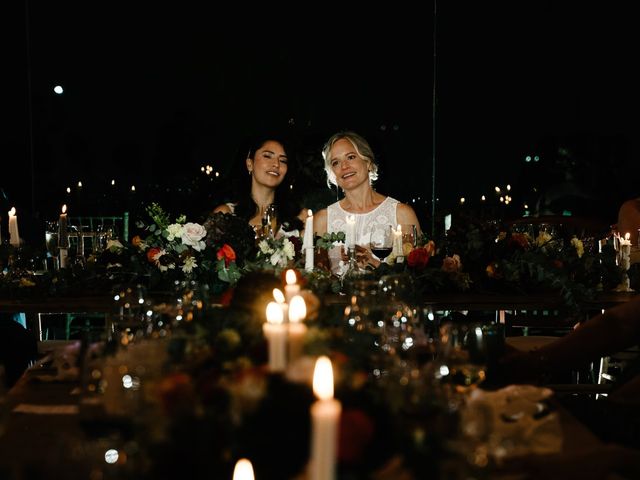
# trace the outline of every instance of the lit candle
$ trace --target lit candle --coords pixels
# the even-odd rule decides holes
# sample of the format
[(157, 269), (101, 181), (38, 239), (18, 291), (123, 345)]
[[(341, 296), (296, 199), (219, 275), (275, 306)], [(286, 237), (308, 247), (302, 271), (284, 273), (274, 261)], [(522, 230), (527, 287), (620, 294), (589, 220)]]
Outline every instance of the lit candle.
[(276, 302), (281, 306), (283, 314), (283, 318), (286, 322), (289, 316), (289, 305), (285, 301), (285, 297), (282, 291), (277, 288), (273, 288), (273, 296)]
[(299, 295), (295, 295), (291, 300), (289, 307), (288, 342), (289, 344), (289, 355), (288, 362), (291, 363), (298, 359), (302, 354), (304, 344), (304, 340), (307, 330), (306, 325), (302, 322), (306, 317), (306, 305), (303, 297)]
[(307, 216), (303, 241), (303, 247), (305, 251), (305, 271), (312, 271), (314, 267), (314, 255), (313, 234), (314, 236), (313, 227), (313, 213), (310, 208), (307, 213)]
[(620, 239), (621, 262), (620, 266), (625, 270), (628, 270), (630, 267), (630, 251), (631, 247), (630, 234), (631, 233), (627, 232), (624, 237), (624, 239)]
[(355, 225), (356, 221), (355, 219), (355, 215), (347, 215), (346, 220), (346, 224), (345, 241), (347, 248), (351, 248), (355, 247), (356, 242), (355, 233)]
[(285, 294), (286, 302), (289, 303), (294, 296), (299, 294), (300, 290), (300, 285), (296, 284), (297, 279), (295, 271), (292, 269), (287, 269), (285, 276), (286, 283), (285, 288)]
[(8, 229), (10, 237), (10, 241), (9, 242), (12, 246), (16, 247), (20, 247), (20, 240), (18, 228), (17, 218), (16, 211), (15, 207), (12, 207), (8, 213), (9, 217), (9, 224)]
[(67, 268), (68, 251), (69, 245), (68, 229), (67, 208), (66, 204), (63, 204), (58, 224), (58, 238), (59, 258), (60, 268)]
[(341, 404), (333, 398), (333, 373), (330, 359), (323, 355), (316, 362), (313, 379), (313, 390), (318, 399), (311, 407), (312, 431), (310, 467), (310, 480), (334, 480), (336, 476), (336, 456), (339, 422), (341, 411)]
[(254, 473), (253, 468), (251, 462), (247, 459), (243, 458), (238, 461), (235, 466), (233, 476), (233, 480), (254, 480)]
[(263, 324), (263, 332), (268, 341), (269, 363), (269, 370), (272, 372), (280, 372), (286, 370), (286, 353), (287, 329), (283, 322), (283, 312), (281, 306), (275, 302), (271, 302), (267, 305), (266, 312), (267, 322)]
[(402, 229), (400, 224), (398, 224), (396, 229), (393, 233), (394, 235), (393, 250), (393, 254), (396, 258), (398, 262), (402, 262), (403, 257), (402, 240)]

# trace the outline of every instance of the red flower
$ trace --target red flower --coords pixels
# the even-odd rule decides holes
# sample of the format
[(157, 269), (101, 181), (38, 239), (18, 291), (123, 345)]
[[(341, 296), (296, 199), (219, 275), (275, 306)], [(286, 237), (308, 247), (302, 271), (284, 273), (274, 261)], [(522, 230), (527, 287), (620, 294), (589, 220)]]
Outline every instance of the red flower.
[(223, 259), (224, 257), (225, 262), (225, 266), (228, 266), (231, 262), (236, 260), (236, 254), (232, 247), (228, 244), (224, 244), (217, 252), (216, 256), (218, 260)]
[(419, 269), (424, 269), (429, 261), (430, 255), (428, 247), (420, 247), (412, 250), (409, 254), (407, 261), (408, 265), (411, 267)]
[(153, 247), (148, 249), (146, 255), (149, 262), (154, 264), (158, 262), (158, 261), (156, 257), (160, 254), (161, 250), (161, 249), (157, 247)]
[(161, 379), (157, 387), (162, 407), (167, 414), (173, 414), (186, 413), (192, 410), (195, 402), (195, 392), (191, 377), (185, 373), (172, 373)]
[(510, 245), (518, 247), (526, 250), (529, 248), (530, 244), (527, 234), (515, 232), (517, 233), (512, 233), (509, 242)]
[(228, 307), (231, 303), (233, 296), (234, 292), (234, 288), (229, 288), (223, 292), (222, 293), (219, 298), (219, 303), (226, 307)]

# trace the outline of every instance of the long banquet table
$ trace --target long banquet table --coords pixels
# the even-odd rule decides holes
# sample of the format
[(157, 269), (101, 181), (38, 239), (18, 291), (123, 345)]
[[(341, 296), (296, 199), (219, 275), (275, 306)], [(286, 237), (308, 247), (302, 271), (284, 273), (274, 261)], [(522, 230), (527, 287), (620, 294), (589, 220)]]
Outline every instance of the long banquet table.
[[(559, 316), (567, 311), (559, 295), (546, 293), (522, 294), (517, 295), (507, 294), (472, 293), (448, 293), (427, 295), (422, 298), (422, 305), (433, 310), (495, 311), (500, 321), (508, 324), (516, 317), (512, 316), (505, 320), (503, 312), (510, 311), (518, 315), (518, 323), (523, 324), (548, 326), (557, 324)], [(0, 299), (0, 311), (9, 313), (24, 312), (27, 318), (27, 327), (37, 339), (41, 341), (41, 314), (62, 313), (97, 313), (107, 315), (114, 311), (114, 299), (106, 295), (89, 296)], [(601, 292), (584, 304), (584, 311), (587, 316), (620, 303), (628, 301), (635, 296), (635, 292)], [(323, 303), (328, 305), (345, 304), (350, 300), (348, 296), (331, 294), (322, 298)], [(556, 315), (530, 315), (531, 311), (554, 311)]]

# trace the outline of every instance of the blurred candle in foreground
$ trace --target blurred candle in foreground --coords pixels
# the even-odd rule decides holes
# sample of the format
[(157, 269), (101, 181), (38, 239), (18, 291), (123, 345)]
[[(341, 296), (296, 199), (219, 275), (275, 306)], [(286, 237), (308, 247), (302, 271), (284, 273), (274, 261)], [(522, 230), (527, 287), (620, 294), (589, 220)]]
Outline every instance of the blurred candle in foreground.
[(307, 330), (307, 328), (303, 321), (306, 317), (306, 305), (303, 297), (299, 295), (295, 295), (291, 300), (289, 307), (288, 341), (289, 345), (289, 355), (288, 362), (291, 363), (298, 359), (302, 354), (304, 344), (304, 340)]
[(285, 288), (285, 299), (288, 304), (294, 296), (300, 293), (300, 285), (297, 284), (297, 279), (295, 271), (292, 269), (287, 269), (285, 276), (286, 283)]
[(268, 341), (269, 369), (272, 372), (280, 372), (286, 370), (286, 353), (287, 329), (283, 322), (283, 312), (281, 306), (275, 302), (269, 302), (266, 309), (267, 322), (263, 324), (263, 332)]
[(10, 238), (9, 242), (12, 246), (16, 247), (20, 247), (20, 241), (16, 211), (15, 207), (12, 207), (8, 213), (9, 217), (9, 222), (8, 229)]
[(248, 459), (245, 458), (238, 460), (235, 466), (233, 476), (233, 480), (255, 480), (253, 468), (251, 463)]
[(310, 467), (310, 480), (334, 480), (336, 476), (336, 457), (339, 421), (341, 413), (341, 404), (333, 398), (334, 389), (332, 364), (328, 357), (322, 356), (316, 360), (313, 379), (313, 390), (318, 399), (311, 407), (312, 431)]
[(277, 288), (273, 288), (273, 296), (276, 302), (281, 306), (283, 313), (283, 318), (286, 323), (289, 316), (289, 305), (285, 301), (285, 297), (282, 291)]
[(305, 227), (303, 246), (305, 253), (305, 271), (312, 271), (314, 267), (314, 255), (313, 234), (314, 236), (313, 228), (314, 230), (313, 221), (313, 213), (310, 208), (307, 213), (307, 217)]

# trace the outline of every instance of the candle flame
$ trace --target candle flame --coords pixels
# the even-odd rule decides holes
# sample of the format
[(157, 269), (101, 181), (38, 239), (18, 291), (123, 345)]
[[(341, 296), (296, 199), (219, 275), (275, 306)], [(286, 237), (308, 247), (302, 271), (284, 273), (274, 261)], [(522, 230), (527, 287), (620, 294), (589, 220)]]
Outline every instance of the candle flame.
[(62, 207), (62, 214), (65, 214), (67, 211), (67, 206), (65, 203)]
[(312, 217), (313, 215), (313, 211), (310, 209), (308, 209), (307, 213), (308, 217)]
[(283, 293), (280, 289), (276, 288), (274, 288), (273, 291), (273, 296), (277, 303), (280, 304), (284, 303), (285, 301), (285, 297)]
[(325, 400), (332, 399), (334, 394), (333, 375), (331, 360), (326, 356), (322, 356), (317, 359), (314, 370), (313, 381), (313, 390), (315, 395), (321, 400)]
[(401, 224), (398, 224), (397, 227), (396, 231), (401, 234), (402, 233), (402, 229)]
[(16, 215), (16, 211), (15, 207), (12, 207), (10, 211), (8, 212), (9, 216), (14, 216)]
[(296, 276), (295, 271), (292, 269), (288, 269), (286, 272), (286, 281), (287, 285), (291, 285), (295, 284), (297, 279)]
[(266, 312), (267, 322), (270, 324), (282, 324), (284, 320), (283, 315), (282, 307), (278, 303), (274, 302), (269, 302), (266, 308)]
[(630, 234), (628, 231), (625, 235), (625, 240), (630, 240)]
[(297, 323), (305, 319), (307, 314), (306, 309), (306, 305), (305, 301), (303, 297), (299, 295), (295, 295), (290, 301), (289, 312), (289, 321), (293, 323)]
[(251, 463), (248, 459), (244, 458), (237, 461), (235, 466), (233, 476), (233, 480), (254, 480), (254, 473), (253, 468)]

